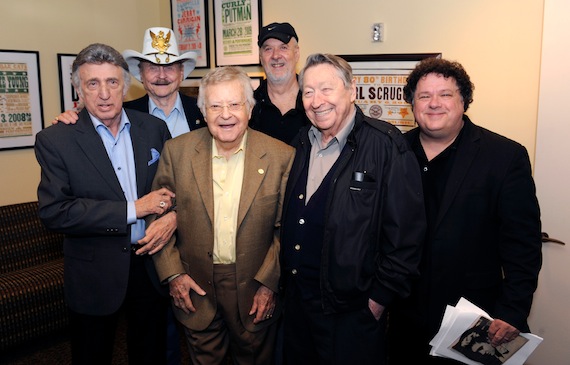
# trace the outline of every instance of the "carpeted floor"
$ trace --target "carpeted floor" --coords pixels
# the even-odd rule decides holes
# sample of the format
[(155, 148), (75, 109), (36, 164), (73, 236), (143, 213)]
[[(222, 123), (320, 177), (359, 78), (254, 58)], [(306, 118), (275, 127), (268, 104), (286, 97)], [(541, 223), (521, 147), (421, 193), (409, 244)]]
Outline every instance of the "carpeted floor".
[[(71, 365), (71, 352), (68, 337), (66, 333), (60, 333), (47, 338), (43, 338), (38, 340), (33, 343), (13, 349), (7, 353), (1, 355), (0, 360), (0, 364), (13, 365), (50, 365), (54, 364), (63, 365)], [(116, 364), (123, 364), (121, 361)]]
[[(37, 341), (34, 343), (16, 348), (6, 353), (0, 354), (0, 365), (71, 365), (71, 352), (68, 333), (61, 333)], [(128, 365), (127, 353), (125, 335), (126, 325), (124, 321), (120, 321), (116, 338), (113, 359), (113, 365)], [(183, 333), (181, 333), (181, 342), (182, 364), (189, 364), (188, 352), (184, 338)]]

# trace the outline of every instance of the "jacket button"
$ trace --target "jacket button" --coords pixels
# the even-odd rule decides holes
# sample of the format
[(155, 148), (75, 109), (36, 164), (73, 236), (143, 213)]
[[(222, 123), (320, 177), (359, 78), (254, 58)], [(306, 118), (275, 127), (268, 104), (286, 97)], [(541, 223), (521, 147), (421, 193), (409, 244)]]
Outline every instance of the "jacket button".
[(304, 223), (305, 225), (305, 221), (302, 217), (300, 220), (299, 218), (299, 224), (303, 225)]
[(301, 247), (299, 244), (296, 244), (294, 247), (295, 250), (298, 251), (302, 248)]
[(294, 276), (295, 275), (299, 272), (295, 269), (292, 269), (291, 272)]

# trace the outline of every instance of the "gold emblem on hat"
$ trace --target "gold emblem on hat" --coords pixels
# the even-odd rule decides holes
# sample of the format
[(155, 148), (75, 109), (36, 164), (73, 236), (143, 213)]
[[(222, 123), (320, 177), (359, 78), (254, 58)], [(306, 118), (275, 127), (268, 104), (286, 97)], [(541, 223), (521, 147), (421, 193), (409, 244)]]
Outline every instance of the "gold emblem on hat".
[[(168, 49), (170, 45), (169, 41), (171, 36), (171, 32), (169, 31), (165, 38), (163, 31), (159, 31), (157, 35), (150, 30), (150, 33), (152, 40), (151, 46), (158, 51), (158, 54), (165, 54)], [(156, 62), (161, 64), (161, 60), (156, 55)], [(169, 55), (167, 54), (166, 62), (169, 62)]]

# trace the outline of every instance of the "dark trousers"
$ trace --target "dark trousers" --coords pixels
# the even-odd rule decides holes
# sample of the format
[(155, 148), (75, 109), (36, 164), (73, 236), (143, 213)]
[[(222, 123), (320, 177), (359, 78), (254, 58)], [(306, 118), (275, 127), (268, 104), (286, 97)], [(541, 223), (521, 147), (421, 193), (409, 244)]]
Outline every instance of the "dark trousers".
[(237, 298), (237, 288), (235, 268), (234, 264), (214, 266), (214, 285), (217, 301), (217, 312), (211, 324), (205, 330), (197, 331), (185, 328), (192, 365), (206, 365), (227, 364), (227, 355), (231, 356), (233, 365), (269, 365), (273, 363), (273, 359), (275, 340), (275, 324), (262, 328), (255, 332), (248, 331), (241, 322)]
[(129, 282), (126, 297), (120, 309), (113, 314), (102, 316), (93, 316), (70, 311), (71, 344), (73, 365), (99, 365), (112, 364), (112, 359), (115, 336), (119, 318), (124, 313), (127, 323), (127, 342), (129, 365), (160, 365), (166, 363), (166, 328), (167, 298), (160, 295), (153, 285), (148, 276), (144, 263), (144, 257), (132, 254), (129, 277)]
[(428, 354), (431, 348), (429, 343), (435, 335), (435, 331), (429, 331), (425, 318), (422, 318), (419, 310), (413, 310), (409, 308), (401, 309), (405, 304), (398, 302), (388, 316), (388, 364), (391, 365), (407, 365), (411, 364), (432, 365), (444, 365), (461, 364), (461, 362), (441, 357), (435, 357)]
[(324, 314), (320, 299), (303, 299), (296, 285), (288, 285), (285, 295), (284, 334), (284, 363), (288, 365), (344, 365), (348, 364), (371, 365), (385, 365), (385, 314), (377, 322), (367, 306), (360, 310), (342, 313)]

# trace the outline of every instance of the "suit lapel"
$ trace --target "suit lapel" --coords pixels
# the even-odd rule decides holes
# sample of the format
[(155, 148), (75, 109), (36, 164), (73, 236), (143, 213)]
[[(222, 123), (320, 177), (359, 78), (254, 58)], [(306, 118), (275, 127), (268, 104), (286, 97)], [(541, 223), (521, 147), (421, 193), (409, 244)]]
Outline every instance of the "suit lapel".
[(109, 186), (114, 193), (120, 198), (124, 200), (125, 199), (124, 194), (106, 151), (100, 136), (94, 128), (88, 112), (84, 109), (79, 115), (79, 119), (75, 130), (76, 142), (84, 153), (90, 162), (101, 175), (103, 179)]
[(258, 135), (250, 129), (248, 132), (248, 137), (245, 153), (244, 176), (238, 212), (237, 227), (239, 228), (251, 206), (258, 191), (264, 179), (269, 166), (269, 159), (265, 158), (266, 153), (257, 141)]
[(211, 142), (212, 138), (206, 127), (201, 130), (193, 133), (203, 133), (203, 139), (195, 146), (195, 153), (191, 153), (190, 156), (192, 169), (197, 183), (198, 190), (204, 204), (212, 226), (214, 221), (214, 209), (213, 192), (212, 171), (211, 160), (212, 153)]
[(444, 195), (441, 204), (436, 222), (436, 230), (448, 210), (452, 204), (458, 192), (462, 185), (474, 159), (478, 153), (480, 146), (480, 133), (474, 126), (466, 116), (464, 116), (465, 123), (464, 130), (463, 141), (459, 144), (454, 163), (447, 181)]

